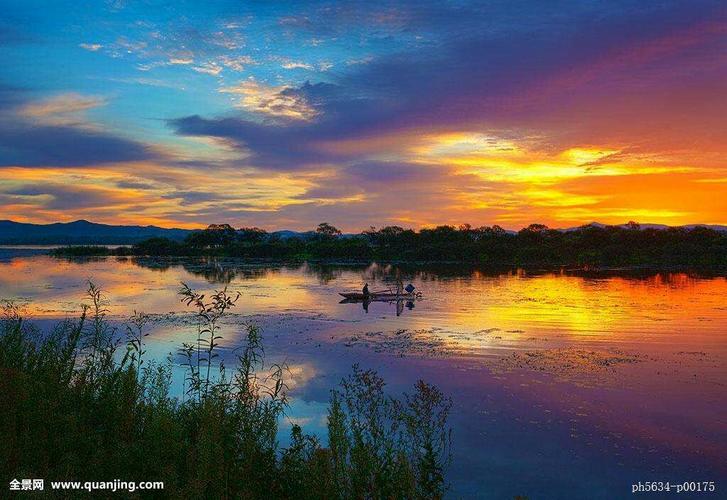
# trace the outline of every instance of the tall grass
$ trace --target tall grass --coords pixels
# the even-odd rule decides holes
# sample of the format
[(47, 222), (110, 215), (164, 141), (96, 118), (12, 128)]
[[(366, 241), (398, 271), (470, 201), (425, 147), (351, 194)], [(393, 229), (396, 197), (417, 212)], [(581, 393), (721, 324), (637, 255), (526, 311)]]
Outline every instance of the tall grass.
[(162, 363), (145, 359), (146, 316), (135, 312), (123, 336), (110, 325), (102, 292), (92, 284), (88, 289), (89, 302), (76, 320), (61, 321), (51, 332), (42, 334), (11, 304), (5, 304), (0, 331), (0, 394), (4, 408), (0, 415), (0, 470), (5, 478), (41, 477), (50, 480), (106, 480), (165, 481), (165, 498), (440, 498), (447, 488), (444, 473), (450, 458), (450, 431), (446, 425), (452, 401), (431, 385), (419, 381), (411, 394), (396, 399), (386, 395), (384, 382), (375, 372), (357, 367), (331, 392), (327, 444), (293, 424), (289, 446), (283, 449), (277, 441), (279, 425), (289, 406), (283, 366), (266, 364), (261, 333), (253, 323), (245, 326), (246, 341), (232, 373), (218, 359), (221, 320), (240, 298), (222, 290), (208, 297), (183, 286), (180, 299), (194, 309), (197, 320), (197, 340), (181, 346), (186, 370), (185, 392), (180, 398), (170, 394), (172, 359)]

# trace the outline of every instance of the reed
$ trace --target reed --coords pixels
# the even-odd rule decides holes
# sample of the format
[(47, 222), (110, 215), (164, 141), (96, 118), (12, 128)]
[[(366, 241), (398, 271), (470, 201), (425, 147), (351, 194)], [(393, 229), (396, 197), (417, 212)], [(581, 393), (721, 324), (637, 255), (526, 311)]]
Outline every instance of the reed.
[(183, 285), (179, 297), (196, 312), (197, 340), (182, 347), (186, 377), (184, 394), (180, 397), (171, 395), (172, 358), (162, 362), (145, 359), (148, 316), (135, 312), (122, 336), (107, 320), (107, 304), (99, 287), (88, 285), (88, 305), (83, 307), (78, 319), (59, 322), (50, 333), (40, 333), (11, 303), (5, 303), (0, 329), (0, 393), (6, 409), (0, 413), (0, 471), (3, 477), (42, 477), (51, 480), (106, 480), (165, 481), (164, 498), (440, 498), (446, 490), (445, 472), (450, 460), (451, 437), (447, 423), (452, 401), (434, 387), (420, 381), (411, 393), (398, 399), (385, 394), (385, 383), (375, 372), (357, 367), (331, 392), (327, 444), (293, 424), (288, 448), (278, 444), (279, 425), (289, 408), (284, 366), (266, 363), (261, 332), (255, 324), (245, 324), (246, 341), (238, 357), (234, 372), (228, 373), (218, 354), (223, 318), (241, 297), (222, 290), (207, 297)]

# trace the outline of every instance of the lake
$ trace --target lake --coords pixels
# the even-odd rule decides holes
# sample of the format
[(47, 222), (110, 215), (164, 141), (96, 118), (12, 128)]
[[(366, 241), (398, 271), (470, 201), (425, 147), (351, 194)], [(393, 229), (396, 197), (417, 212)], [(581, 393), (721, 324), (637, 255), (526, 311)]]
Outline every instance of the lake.
[[(356, 364), (375, 369), (383, 376), (392, 395), (409, 390), (418, 378), (434, 384), (452, 397), (453, 461), (448, 473), (451, 498), (582, 498), (609, 499), (630, 497), (632, 483), (652, 481), (716, 481), (716, 496), (724, 495), (727, 466), (727, 431), (725, 393), (727, 378), (727, 278), (689, 273), (593, 273), (498, 271), (459, 266), (400, 267), (387, 265), (339, 266), (247, 264), (232, 260), (106, 258), (62, 261), (26, 249), (0, 250), (0, 298), (12, 299), (42, 327), (79, 312), (89, 278), (103, 289), (108, 299), (111, 320), (120, 324), (136, 310), (153, 315), (147, 339), (149, 356), (164, 359), (183, 343), (196, 338), (189, 311), (176, 295), (182, 281), (201, 292), (225, 288), (243, 295), (223, 326), (222, 357), (229, 367), (243, 338), (243, 323), (253, 320), (261, 327), (268, 359), (288, 363), (292, 403), (285, 425), (295, 422), (324, 438), (328, 393)], [(422, 292), (422, 299), (411, 303), (342, 304), (337, 292), (359, 290), (366, 281), (372, 290), (393, 286), (397, 274)], [(182, 367), (175, 370), (175, 389), (182, 393)]]

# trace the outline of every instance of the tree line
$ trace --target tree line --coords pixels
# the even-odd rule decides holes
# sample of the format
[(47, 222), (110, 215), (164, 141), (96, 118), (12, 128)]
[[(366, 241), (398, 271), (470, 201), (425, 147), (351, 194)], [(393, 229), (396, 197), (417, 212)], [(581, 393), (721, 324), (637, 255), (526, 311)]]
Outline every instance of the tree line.
[(644, 228), (633, 222), (623, 226), (608, 226), (590, 225), (568, 231), (552, 229), (542, 224), (532, 224), (515, 233), (498, 226), (444, 225), (415, 231), (398, 226), (372, 227), (357, 235), (345, 235), (330, 223), (322, 223), (313, 231), (284, 238), (256, 227), (234, 228), (226, 224), (214, 224), (191, 234), (181, 243), (161, 237), (149, 239), (130, 247), (104, 251), (98, 247), (79, 247), (58, 250), (59, 255), (88, 255), (93, 254), (175, 256), (211, 255), (250, 258), (290, 260), (336, 260), (369, 261), (373, 260), (431, 262), (462, 262), (509, 266), (534, 266), (538, 265), (592, 267), (617, 266), (727, 266), (727, 233), (702, 226), (690, 228)]

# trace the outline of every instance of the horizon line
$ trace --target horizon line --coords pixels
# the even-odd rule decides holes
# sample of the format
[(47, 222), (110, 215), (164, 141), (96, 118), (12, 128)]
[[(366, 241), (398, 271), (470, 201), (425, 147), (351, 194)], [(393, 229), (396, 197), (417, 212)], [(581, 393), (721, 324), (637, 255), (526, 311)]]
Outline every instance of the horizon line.
[[(727, 223), (708, 223), (700, 222), (681, 224), (667, 224), (663, 223), (631, 221), (613, 224), (608, 224), (595, 221), (569, 226), (555, 226), (534, 222), (515, 229), (498, 224), (484, 224), (478, 225), (463, 223), (450, 224), (446, 223), (426, 225), (416, 227), (397, 224), (390, 224), (379, 226), (368, 226), (372, 228), (381, 229), (387, 227), (401, 227), (406, 230), (420, 231), (424, 229), (433, 229), (437, 227), (447, 226), (458, 228), (469, 224), (472, 229), (498, 226), (507, 231), (517, 232), (532, 225), (545, 225), (548, 229), (561, 230), (575, 229), (593, 225), (607, 227), (616, 227), (625, 226), (632, 222), (644, 227), (655, 226), (670, 228), (695, 227), (701, 226), (708, 227), (718, 226), (727, 228)], [(269, 229), (253, 225), (236, 225), (224, 222), (218, 223), (210, 223), (196, 227), (188, 227), (166, 226), (155, 224), (125, 223), (114, 224), (103, 222), (96, 222), (85, 219), (78, 219), (66, 221), (44, 222), (31, 222), (3, 219), (0, 222), (6, 222), (18, 224), (27, 224), (37, 226), (47, 226), (57, 224), (70, 224), (82, 222), (97, 225), (116, 227), (152, 227), (167, 230), (196, 231), (205, 229), (209, 226), (215, 224), (220, 225), (227, 224), (237, 230), (244, 228), (256, 227), (270, 233), (286, 231), (299, 233), (314, 232), (316, 227), (304, 230), (299, 230), (286, 228), (276, 229)], [(365, 229), (353, 232), (341, 230), (345, 234), (360, 234), (367, 230)], [(327, 221), (321, 221), (331, 224), (337, 226)]]

